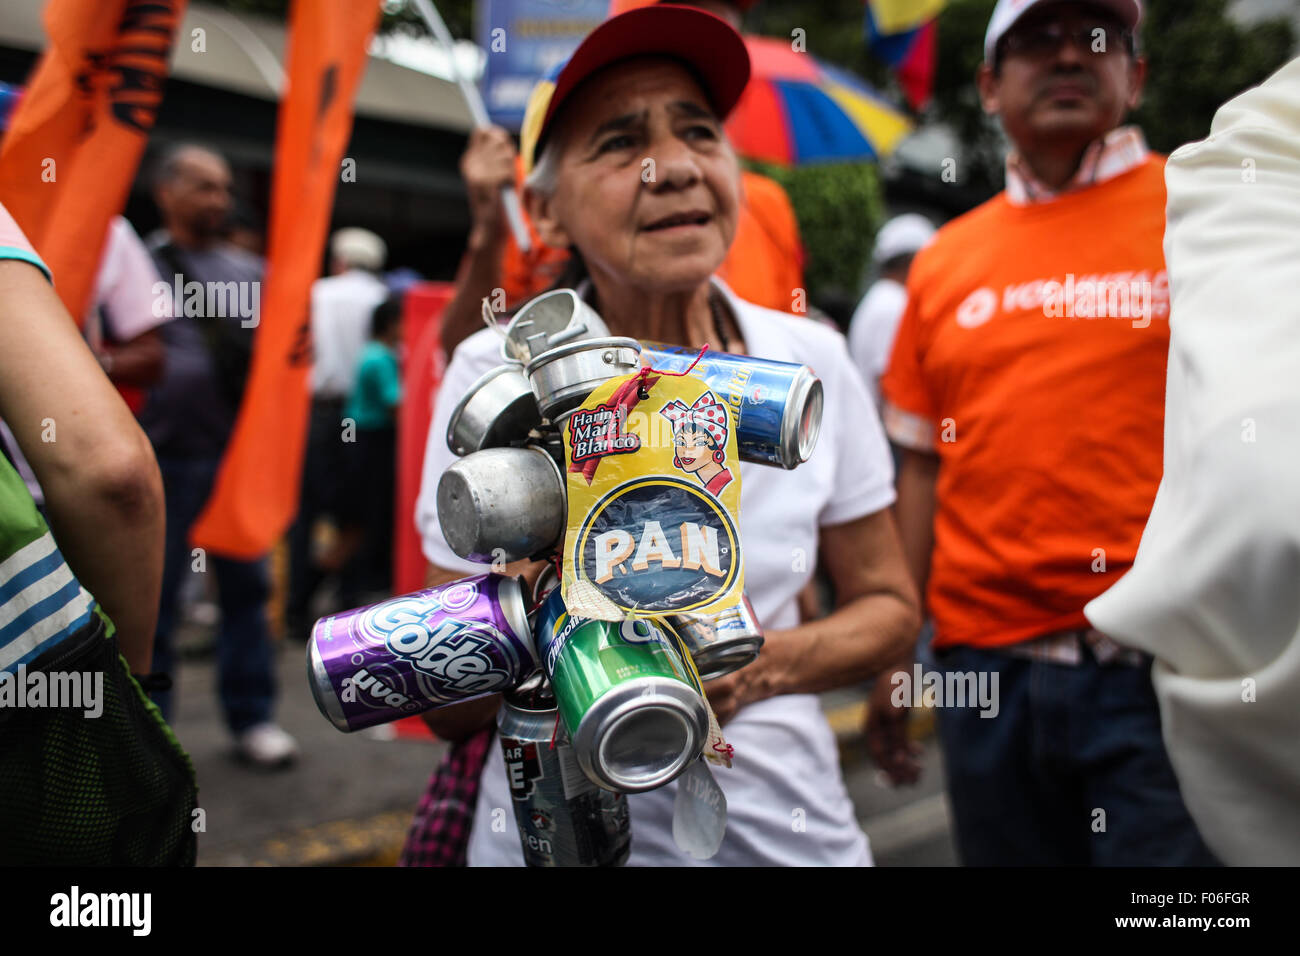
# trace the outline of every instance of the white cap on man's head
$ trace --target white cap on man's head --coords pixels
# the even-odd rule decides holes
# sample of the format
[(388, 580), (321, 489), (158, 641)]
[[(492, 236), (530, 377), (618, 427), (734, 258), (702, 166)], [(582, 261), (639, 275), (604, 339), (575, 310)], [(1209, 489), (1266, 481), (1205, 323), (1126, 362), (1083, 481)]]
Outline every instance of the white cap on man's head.
[(913, 254), (928, 244), (936, 231), (932, 223), (924, 216), (913, 213), (898, 215), (885, 223), (877, 234), (872, 256), (873, 262), (881, 264), (902, 255)]
[[(984, 56), (987, 63), (992, 64), (997, 43), (1008, 30), (1030, 10), (1048, 3), (1061, 3), (1067, 0), (999, 0), (990, 19), (984, 43)], [(1093, 5), (1109, 9), (1127, 27), (1131, 29), (1137, 26), (1141, 18), (1142, 8), (1140, 0), (1087, 0)]]
[(359, 268), (377, 272), (382, 269), (386, 260), (387, 250), (385, 242), (377, 235), (369, 230), (354, 227), (341, 229), (335, 232), (331, 241), (331, 255), (348, 267)]

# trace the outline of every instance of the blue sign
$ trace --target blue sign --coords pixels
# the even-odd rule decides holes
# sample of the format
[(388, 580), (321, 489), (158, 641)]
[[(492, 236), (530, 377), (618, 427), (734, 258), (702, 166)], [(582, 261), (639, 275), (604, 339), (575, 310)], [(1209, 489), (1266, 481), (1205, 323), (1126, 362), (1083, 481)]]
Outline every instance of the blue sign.
[(480, 0), (477, 4), (477, 42), (486, 52), (486, 64), (481, 83), (481, 92), (492, 122), (518, 132), (528, 98), (536, 82), (571, 55), (585, 35), (606, 18), (610, 0)]

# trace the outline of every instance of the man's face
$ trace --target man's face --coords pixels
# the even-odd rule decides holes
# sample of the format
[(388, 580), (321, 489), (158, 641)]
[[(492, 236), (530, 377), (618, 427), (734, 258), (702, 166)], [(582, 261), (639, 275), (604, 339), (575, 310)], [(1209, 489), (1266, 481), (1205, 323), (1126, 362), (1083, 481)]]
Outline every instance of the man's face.
[(997, 73), (989, 63), (981, 66), (977, 79), (985, 112), (998, 115), (1009, 138), (1022, 150), (1058, 145), (1082, 146), (1119, 125), (1127, 111), (1137, 106), (1145, 74), (1145, 62), (1132, 56), (1122, 36), (1123, 25), (1105, 9), (1085, 2), (1048, 3), (1026, 14), (1000, 41)]
[(165, 217), (203, 238), (216, 237), (222, 230), (229, 214), (232, 200), (231, 175), (228, 165), (220, 156), (197, 149), (185, 152), (177, 161), (175, 176), (159, 185), (158, 201)]
[(555, 193), (550, 197), (529, 196), (531, 214), (548, 245), (577, 246), (592, 274), (620, 287), (661, 292), (688, 290), (704, 284), (725, 258), (737, 225), (740, 180), (738, 163), (702, 90), (686, 68), (666, 58), (642, 58), (617, 63), (586, 82), (565, 105), (550, 148), (560, 149)]

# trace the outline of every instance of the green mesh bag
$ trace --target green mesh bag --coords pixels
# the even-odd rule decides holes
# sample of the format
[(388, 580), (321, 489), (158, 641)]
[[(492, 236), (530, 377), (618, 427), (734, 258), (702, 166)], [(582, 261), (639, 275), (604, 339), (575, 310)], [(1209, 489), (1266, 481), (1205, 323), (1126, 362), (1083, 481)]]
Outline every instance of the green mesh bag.
[(192, 824), (197, 795), (192, 764), (159, 713), (131, 675), (105, 620), (97, 615), (87, 627), (26, 667), (26, 675), (39, 671), (102, 673), (101, 714), (88, 718), (82, 708), (0, 708), (0, 865), (194, 865), (197, 839)]
[[(0, 682), (0, 821), (0, 865), (194, 865), (198, 840), (191, 824), (197, 796), (192, 764), (155, 706), (148, 700), (119, 653), (114, 627), (67, 568), (40, 514), (8, 461), (0, 456), (0, 622)], [(97, 716), (88, 716), (86, 707), (18, 706), (18, 686), (31, 687), (33, 675), (70, 674), (101, 683)]]

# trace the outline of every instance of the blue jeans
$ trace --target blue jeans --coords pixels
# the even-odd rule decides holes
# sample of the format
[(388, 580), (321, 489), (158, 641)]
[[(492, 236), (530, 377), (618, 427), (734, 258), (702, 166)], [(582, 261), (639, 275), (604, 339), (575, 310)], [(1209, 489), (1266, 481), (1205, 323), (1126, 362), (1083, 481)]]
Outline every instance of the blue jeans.
[(1027, 659), (965, 646), (936, 651), (938, 670), (998, 674), (999, 707), (996, 717), (982, 717), (976, 707), (939, 709), (937, 713), (959, 853), (964, 865), (1048, 865), (1173, 866), (1217, 865), (1187, 811), (1162, 741), (1160, 716), (1150, 677), (1150, 666), (1100, 665), (1087, 648), (1078, 667)]
[[(216, 574), (220, 608), (220, 632), (216, 643), (218, 662), (218, 689), (224, 719), (231, 732), (236, 734), (271, 719), (276, 690), (273, 652), (264, 608), (270, 592), (265, 560), (244, 561), (222, 558), (210, 553), (204, 557), (206, 569)], [(171, 639), (177, 615), (177, 599), (180, 585), (193, 559), (188, 533), (211, 493), (219, 462), (215, 459), (176, 459), (159, 457), (166, 499), (166, 547), (161, 601), (154, 647), (153, 671), (176, 675), (176, 658)], [(173, 692), (167, 690), (150, 695), (170, 722)]]

